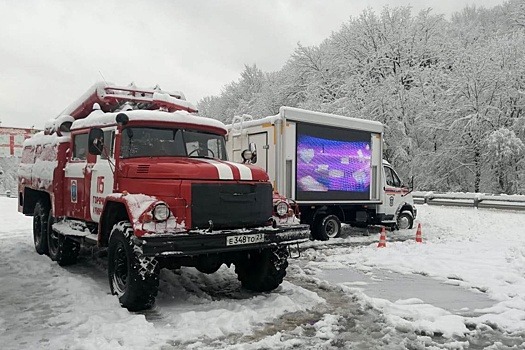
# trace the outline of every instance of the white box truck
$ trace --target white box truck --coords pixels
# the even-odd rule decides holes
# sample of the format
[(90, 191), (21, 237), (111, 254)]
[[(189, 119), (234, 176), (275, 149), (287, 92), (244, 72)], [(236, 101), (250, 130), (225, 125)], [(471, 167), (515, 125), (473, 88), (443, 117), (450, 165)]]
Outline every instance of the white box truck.
[(302, 222), (309, 224), (314, 239), (325, 240), (339, 236), (342, 222), (356, 226), (382, 225), (404, 229), (412, 228), (417, 213), (411, 193), (411, 189), (403, 184), (394, 169), (382, 159), (384, 126), (380, 122), (323, 113), (282, 106), (278, 115), (255, 120), (250, 116), (235, 117), (228, 127), (227, 150), (231, 161), (254, 163), (267, 171), (276, 191), (298, 204)]

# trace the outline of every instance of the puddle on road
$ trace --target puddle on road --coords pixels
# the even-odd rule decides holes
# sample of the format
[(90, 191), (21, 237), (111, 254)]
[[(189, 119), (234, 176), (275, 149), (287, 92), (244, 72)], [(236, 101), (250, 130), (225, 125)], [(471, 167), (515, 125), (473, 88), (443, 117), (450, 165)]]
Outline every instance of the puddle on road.
[(496, 302), (483, 293), (470, 290), (454, 285), (445, 283), (435, 279), (415, 274), (411, 275), (403, 274), (382, 270), (374, 270), (372, 274), (367, 274), (348, 268), (350, 269), (342, 269), (324, 270), (318, 277), (332, 283), (350, 283), (361, 290), (370, 297), (385, 299), (393, 302), (413, 298), (418, 298), (424, 302), (449, 311), (455, 314), (463, 316), (475, 316), (480, 315), (475, 310), (493, 306)]

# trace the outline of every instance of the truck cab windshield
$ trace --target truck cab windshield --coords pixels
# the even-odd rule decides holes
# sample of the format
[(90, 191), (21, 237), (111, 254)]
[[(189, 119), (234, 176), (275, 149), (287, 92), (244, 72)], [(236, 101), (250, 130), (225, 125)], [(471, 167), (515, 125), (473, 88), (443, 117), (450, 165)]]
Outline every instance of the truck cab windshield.
[(196, 157), (217, 158), (222, 160), (226, 160), (226, 153), (224, 136), (195, 130), (175, 129), (144, 127), (128, 127), (123, 130), (121, 141), (121, 147), (120, 158), (147, 157)]

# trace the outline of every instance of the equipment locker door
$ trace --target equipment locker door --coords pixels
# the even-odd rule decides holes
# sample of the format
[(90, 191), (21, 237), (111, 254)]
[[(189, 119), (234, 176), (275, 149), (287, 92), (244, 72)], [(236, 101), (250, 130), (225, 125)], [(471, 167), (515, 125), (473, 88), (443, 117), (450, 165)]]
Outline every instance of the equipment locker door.
[(69, 159), (65, 166), (64, 197), (65, 211), (66, 215), (74, 218), (85, 219), (86, 209), (86, 204), (90, 204), (85, 202), (86, 196), (85, 189), (85, 180), (87, 169), (87, 154), (88, 156), (87, 146), (88, 134), (86, 133), (73, 135), (73, 148)]
[(259, 132), (261, 133), (249, 134), (248, 137), (248, 143), (256, 143), (257, 155), (257, 162), (254, 164), (262, 168), (268, 173), (268, 147), (269, 149), (268, 140), (268, 132)]

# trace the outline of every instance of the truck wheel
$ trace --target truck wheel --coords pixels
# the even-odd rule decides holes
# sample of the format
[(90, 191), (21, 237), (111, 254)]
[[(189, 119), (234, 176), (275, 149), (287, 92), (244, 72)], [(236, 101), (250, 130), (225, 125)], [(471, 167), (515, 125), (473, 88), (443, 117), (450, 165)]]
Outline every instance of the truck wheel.
[(286, 246), (282, 246), (277, 248), (251, 252), (247, 259), (243, 259), (235, 264), (235, 270), (241, 283), (244, 288), (257, 292), (265, 292), (273, 290), (281, 284), (286, 274), (288, 252)]
[(334, 238), (338, 237), (341, 233), (341, 222), (336, 215), (331, 214), (326, 216), (325, 216), (318, 219), (314, 222), (314, 226), (313, 233), (315, 239), (323, 241), (329, 240), (330, 238)]
[(33, 234), (35, 249), (38, 254), (48, 254), (48, 246), (47, 242), (48, 234), (48, 227), (49, 209), (42, 201), (38, 201), (35, 206), (33, 216)]
[(413, 217), (410, 211), (402, 211), (398, 216), (397, 221), (397, 225), (398, 229), (412, 229), (413, 227)]
[(114, 225), (110, 237), (108, 251), (108, 274), (111, 291), (111, 293), (118, 296), (121, 305), (131, 311), (138, 311), (150, 308), (153, 306), (158, 291), (159, 283), (159, 274), (160, 268), (156, 259), (142, 256), (140, 252), (140, 248), (134, 244), (131, 240), (134, 234), (130, 222), (121, 222)]
[(80, 249), (80, 244), (77, 242), (65, 236), (58, 233), (52, 229), (52, 225), (54, 221), (50, 211), (48, 222), (48, 236), (47, 240), (48, 246), (48, 251), (49, 255), (52, 260), (57, 262), (61, 266), (66, 266), (76, 264)]

